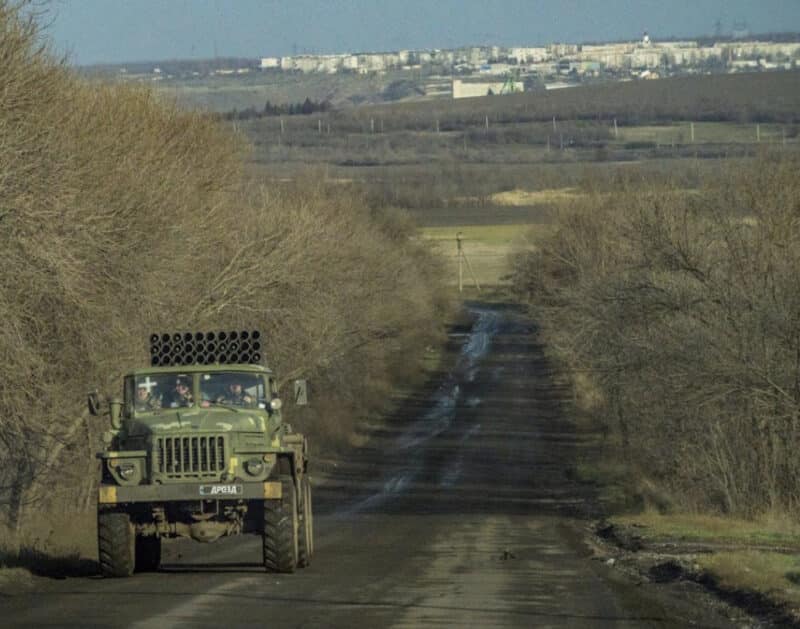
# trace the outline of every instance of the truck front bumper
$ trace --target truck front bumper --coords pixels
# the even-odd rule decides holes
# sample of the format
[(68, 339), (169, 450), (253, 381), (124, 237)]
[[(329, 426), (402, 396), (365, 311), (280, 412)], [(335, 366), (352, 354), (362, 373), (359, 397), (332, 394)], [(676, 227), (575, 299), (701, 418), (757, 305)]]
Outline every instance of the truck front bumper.
[(100, 485), (98, 489), (98, 505), (112, 505), (130, 503), (149, 503), (206, 500), (261, 500), (282, 498), (281, 483), (276, 481), (264, 482), (204, 483), (183, 483), (123, 486), (119, 485)]

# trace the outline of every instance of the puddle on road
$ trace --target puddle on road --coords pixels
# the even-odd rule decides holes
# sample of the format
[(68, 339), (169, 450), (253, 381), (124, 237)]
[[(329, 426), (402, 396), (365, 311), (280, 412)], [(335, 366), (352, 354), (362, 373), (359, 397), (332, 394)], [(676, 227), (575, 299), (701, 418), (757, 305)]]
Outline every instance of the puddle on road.
[[(339, 510), (339, 514), (349, 514), (374, 508), (390, 497), (395, 497), (406, 489), (417, 475), (422, 464), (423, 445), (449, 428), (455, 419), (457, 407), (461, 398), (463, 382), (473, 382), (480, 371), (480, 362), (490, 350), (492, 338), (496, 335), (502, 322), (502, 317), (498, 312), (488, 309), (472, 308), (468, 311), (476, 318), (469, 333), (456, 335), (465, 338), (458, 360), (433, 398), (431, 408), (418, 420), (412, 423), (396, 441), (397, 450), (411, 451), (405, 467), (383, 481), (378, 491), (354, 504)], [(444, 474), (440, 482), (440, 486), (451, 486), (460, 478), (463, 462), (460, 457)], [(468, 439), (480, 430), (480, 425), (472, 427), (461, 439)], [(473, 408), (481, 403), (480, 398), (471, 397), (465, 403)]]

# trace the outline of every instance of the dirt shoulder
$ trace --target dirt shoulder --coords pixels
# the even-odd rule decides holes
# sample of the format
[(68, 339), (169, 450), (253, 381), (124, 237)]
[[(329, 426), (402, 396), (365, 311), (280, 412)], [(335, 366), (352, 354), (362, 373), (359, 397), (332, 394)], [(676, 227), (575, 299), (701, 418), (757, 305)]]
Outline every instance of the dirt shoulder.
[(661, 584), (667, 587), (677, 584), (695, 584), (724, 604), (740, 609), (768, 626), (800, 627), (800, 538), (791, 527), (778, 522), (747, 522), (723, 518), (688, 515), (665, 516), (646, 513), (637, 515), (623, 515), (596, 522), (585, 533), (594, 558), (635, 582)]

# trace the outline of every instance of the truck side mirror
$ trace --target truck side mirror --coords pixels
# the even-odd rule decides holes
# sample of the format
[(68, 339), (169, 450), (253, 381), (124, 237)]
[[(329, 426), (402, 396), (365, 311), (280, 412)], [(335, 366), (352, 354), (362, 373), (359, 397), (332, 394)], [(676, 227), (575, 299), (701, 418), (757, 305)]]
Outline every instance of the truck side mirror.
[(118, 398), (114, 398), (109, 401), (110, 413), (110, 419), (112, 427), (116, 430), (120, 429), (122, 425), (121, 419), (122, 401)]
[(308, 384), (306, 379), (298, 379), (293, 382), (294, 394), (294, 403), (299, 406), (303, 406), (308, 405)]
[(96, 416), (100, 413), (100, 401), (99, 396), (97, 391), (92, 391), (88, 393), (88, 410), (91, 415)]

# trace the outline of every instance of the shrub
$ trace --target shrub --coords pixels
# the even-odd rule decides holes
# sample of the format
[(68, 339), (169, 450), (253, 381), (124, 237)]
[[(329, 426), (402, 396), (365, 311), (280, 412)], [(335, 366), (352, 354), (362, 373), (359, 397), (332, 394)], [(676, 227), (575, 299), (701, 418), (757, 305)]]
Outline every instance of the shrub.
[(515, 279), (517, 290), (539, 311), (560, 357), (575, 370), (588, 370), (603, 392), (602, 420), (618, 441), (624, 457), (639, 476), (653, 479), (677, 496), (684, 506), (748, 515), (771, 510), (796, 511), (800, 494), (800, 462), (794, 454), (800, 440), (800, 337), (799, 330), (800, 198), (797, 157), (763, 154), (758, 162), (736, 167), (718, 179), (707, 179), (698, 194), (689, 194), (668, 186), (638, 186), (575, 208), (562, 215), (557, 232), (537, 250), (517, 257)]

